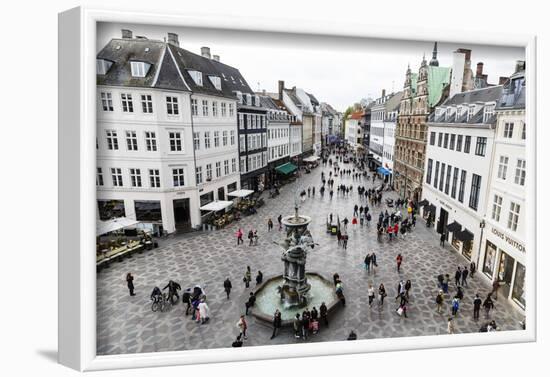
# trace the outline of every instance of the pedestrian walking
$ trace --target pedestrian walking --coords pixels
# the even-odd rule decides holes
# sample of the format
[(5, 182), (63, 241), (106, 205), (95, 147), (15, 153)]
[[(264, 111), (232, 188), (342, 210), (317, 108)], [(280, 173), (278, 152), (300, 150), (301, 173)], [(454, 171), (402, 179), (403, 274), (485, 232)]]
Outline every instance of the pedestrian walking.
[(446, 236), (444, 232), (442, 234), (441, 232), (440, 241), (440, 246), (443, 247), (444, 247), (445, 239), (446, 241)]
[(375, 253), (376, 252), (372, 252), (371, 257), (371, 266), (370, 268), (374, 273), (375, 271), (374, 267), (378, 267), (377, 262), (377, 257)]
[(378, 289), (378, 293), (379, 307), (381, 308), (383, 305), (384, 299), (387, 295), (385, 288), (383, 284), (380, 284), (379, 288)]
[(270, 339), (273, 339), (277, 334), (281, 326), (282, 322), (281, 316), (281, 312), (277, 309), (276, 308), (273, 318), (273, 323), (272, 321), (273, 327), (273, 332)]
[(269, 218), (267, 223), (268, 227), (268, 232), (270, 232), (273, 228), (273, 222), (271, 218)]
[(249, 241), (249, 246), (252, 246), (254, 241), (254, 232), (251, 228), (248, 233), (247, 239), (248, 237)]
[(460, 267), (458, 267), (456, 272), (455, 273), (455, 286), (459, 286), (462, 276), (462, 272)]
[(263, 273), (259, 270), (256, 276), (256, 285), (258, 285), (262, 283), (263, 281)]
[(246, 333), (248, 326), (245, 317), (245, 315), (241, 315), (239, 321), (237, 322), (237, 326), (239, 329), (241, 338), (245, 339), (246, 341), (247, 337)]
[(408, 300), (409, 296), (409, 292), (412, 286), (412, 284), (410, 280), (407, 280), (404, 286), (405, 290), (405, 294)]
[(373, 286), (371, 285), (373, 284), (369, 284), (368, 293), (368, 297), (369, 307), (372, 307), (372, 304), (374, 300), (375, 296), (375, 291)]
[(338, 273), (334, 273), (336, 274), (333, 274), (333, 281), (335, 286), (341, 281)]
[(303, 311), (302, 316), (301, 327), (302, 325), (302, 338), (306, 341), (309, 334), (310, 316), (311, 315), (307, 307), (306, 310)]
[(479, 318), (480, 309), (482, 305), (482, 301), (478, 294), (476, 294), (473, 303), (473, 316), (474, 320), (478, 320)]
[(243, 279), (243, 281), (245, 284), (245, 288), (249, 288), (249, 286), (251, 279), (251, 271), (250, 266), (247, 266)]
[(404, 317), (407, 318), (407, 305), (408, 301), (404, 293), (401, 293), (399, 297), (400, 299), (400, 303), (396, 311), (398, 314), (399, 315)]
[(436, 301), (437, 309), (438, 314), (441, 314), (444, 300), (443, 294), (443, 290), (440, 290), (437, 295), (436, 297)]
[(326, 327), (330, 326), (329, 325), (328, 318), (328, 309), (325, 303), (326, 302), (322, 302), (321, 307), (320, 305), (319, 311), (320, 317)]
[(348, 234), (344, 234), (343, 236), (342, 234), (342, 245), (344, 250), (348, 249), (347, 248), (348, 238), (349, 238)]
[(470, 277), (473, 279), (475, 271), (476, 271), (476, 266), (475, 262), (471, 262), (470, 265)]
[(278, 220), (279, 230), (280, 232), (282, 229), (282, 215), (280, 214), (277, 219)]
[(457, 315), (459, 309), (460, 301), (458, 297), (459, 296), (455, 296), (452, 301), (451, 303), (452, 311), (452, 315), (455, 316)]
[(354, 209), (353, 216), (358, 216), (359, 214), (358, 210), (359, 208), (357, 204), (355, 204)]
[(187, 305), (186, 306), (185, 315), (187, 316), (192, 308), (191, 295), (191, 290), (192, 289), (188, 288), (182, 293), (182, 303)]
[(293, 326), (295, 334), (295, 338), (298, 339), (302, 338), (301, 337), (302, 325), (299, 313), (297, 313), (295, 317), (293, 322)]
[(226, 278), (226, 279), (223, 284), (225, 293), (226, 293), (227, 299), (231, 298), (230, 297), (230, 293), (232, 288), (232, 284), (229, 278)]
[(403, 258), (401, 254), (398, 254), (396, 258), (397, 267), (397, 271), (400, 272), (400, 268), (403, 260)]
[(129, 271), (126, 276), (127, 287), (128, 287), (130, 297), (131, 296), (135, 296), (134, 290), (134, 286), (133, 282), (134, 278), (132, 274)]
[(450, 277), (449, 274), (445, 274), (445, 275), (443, 283), (443, 290), (446, 295), (448, 292), (449, 285), (450, 281)]
[(485, 311), (485, 315), (486, 319), (489, 319), (490, 311), (490, 310), (494, 308), (494, 304), (492, 300), (491, 294), (488, 294), (482, 305)]
[(455, 330), (454, 319), (451, 317), (448, 318), (447, 333), (450, 334), (454, 334), (455, 332)]
[(367, 272), (370, 272), (371, 258), (370, 252), (369, 254), (368, 252), (364, 260), (365, 268)]
[(241, 228), (239, 228), (235, 234), (237, 239), (237, 245), (244, 243), (243, 238), (243, 232)]
[[(179, 301), (179, 296), (178, 291), (182, 289), (181, 288), (180, 284), (172, 280), (170, 280), (167, 285), (162, 289), (164, 290), (168, 288), (168, 297), (172, 304), (173, 306), (178, 299)], [(174, 300), (174, 297), (176, 297), (176, 300)]]
[(248, 315), (249, 311), (249, 309), (255, 305), (256, 297), (254, 293), (255, 292), (250, 292), (249, 297), (246, 303), (245, 304), (245, 315)]
[(492, 290), (491, 294), (495, 293), (494, 294), (495, 300), (499, 299), (498, 298), (498, 292), (500, 285), (498, 278), (498, 277), (493, 281), (492, 286)]
[(462, 283), (461, 281), (462, 286), (467, 286), (467, 279), (469, 272), (467, 266), (465, 266), (462, 271)]
[(201, 324), (205, 324), (209, 320), (210, 312), (209, 308), (204, 298), (202, 299), (201, 299), (199, 304), (198, 307), (200, 322)]

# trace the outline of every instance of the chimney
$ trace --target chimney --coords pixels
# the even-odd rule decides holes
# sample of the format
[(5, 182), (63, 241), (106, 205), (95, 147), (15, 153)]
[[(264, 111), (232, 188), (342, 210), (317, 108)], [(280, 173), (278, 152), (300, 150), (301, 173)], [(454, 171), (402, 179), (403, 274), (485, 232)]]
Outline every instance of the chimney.
[(220, 61), (220, 56), (218, 55), (214, 55), (213, 54), (212, 59), (218, 62)]
[(121, 30), (122, 34), (122, 38), (125, 39), (132, 39), (133, 35), (132, 31), (127, 29), (123, 29)]
[(201, 55), (206, 58), (211, 59), (210, 48), (208, 47), (201, 47)]
[(460, 48), (455, 52), (459, 52), (465, 54), (465, 61), (469, 61), (471, 56), (471, 50), (469, 49)]
[(479, 62), (477, 63), (476, 74), (476, 78), (481, 78), (483, 75), (483, 68), (484, 64), (483, 62)]
[(525, 70), (525, 61), (519, 60), (517, 60), (516, 63), (515, 69), (514, 73), (516, 73)]
[(279, 80), (278, 83), (278, 98), (281, 102), (283, 99), (284, 81), (280, 80)]
[(383, 101), (383, 97), (384, 98), (386, 94), (386, 90), (384, 89), (382, 89), (382, 95), (381, 96)]
[(499, 80), (498, 85), (503, 85), (508, 81), (508, 77), (501, 76), (500, 78), (499, 76)]
[(168, 32), (168, 43), (173, 45), (179, 47), (179, 45), (178, 34)]

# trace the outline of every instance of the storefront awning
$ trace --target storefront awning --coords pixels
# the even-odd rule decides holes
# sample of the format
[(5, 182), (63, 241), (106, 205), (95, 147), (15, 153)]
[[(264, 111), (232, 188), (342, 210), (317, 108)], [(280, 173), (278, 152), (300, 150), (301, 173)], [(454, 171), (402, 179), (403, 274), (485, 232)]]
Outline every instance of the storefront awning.
[(377, 171), (378, 173), (383, 175), (386, 176), (391, 174), (391, 171), (383, 167), (378, 167)]
[(112, 232), (121, 229), (135, 225), (139, 223), (138, 221), (126, 218), (127, 217), (120, 217), (104, 221), (98, 220), (96, 224), (96, 233), (98, 236)]
[(451, 222), (453, 223), (447, 225), (447, 229), (448, 231), (456, 233), (460, 231), (462, 227), (461, 224), (455, 221)]
[(311, 157), (304, 158), (303, 161), (306, 162), (315, 162), (320, 158), (317, 156), (309, 156)]
[(417, 204), (421, 207), (428, 205), (430, 203), (425, 199), (422, 200)]
[(282, 174), (284, 174), (286, 175), (291, 173), (295, 171), (297, 168), (295, 165), (289, 162), (290, 163), (286, 163), (275, 168), (276, 171)]
[(200, 206), (200, 210), (209, 211), (214, 211), (214, 212), (222, 210), (227, 208), (233, 204), (233, 202), (231, 201), (215, 201), (210, 203), (209, 203), (201, 207)]
[(430, 212), (435, 216), (436, 212), (436, 207), (433, 205), (431, 204), (427, 206), (424, 209), (425, 211)]
[(466, 229), (458, 233), (457, 232), (457, 237), (461, 242), (469, 241), (473, 240), (474, 236), (473, 233)]
[(230, 197), (238, 197), (240, 198), (245, 197), (255, 192), (253, 190), (241, 189), (242, 190), (238, 190), (228, 193), (227, 195)]

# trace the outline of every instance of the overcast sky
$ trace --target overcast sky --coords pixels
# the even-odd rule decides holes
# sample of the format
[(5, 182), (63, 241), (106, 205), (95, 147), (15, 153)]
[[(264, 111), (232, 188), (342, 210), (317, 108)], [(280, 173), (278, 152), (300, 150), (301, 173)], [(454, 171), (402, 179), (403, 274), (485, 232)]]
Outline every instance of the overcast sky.
[[(221, 61), (239, 69), (253, 90), (277, 91), (277, 80), (284, 80), (287, 88), (297, 86), (315, 95), (319, 101), (327, 102), (340, 111), (363, 98), (380, 96), (382, 88), (389, 92), (402, 90), (408, 62), (413, 72), (418, 71), (424, 52), (429, 63), (434, 42), (416, 42), (358, 38), (317, 36), (309, 35), (238, 31), (158, 26), (99, 23), (97, 33), (98, 52), (112, 38), (120, 38), (122, 28), (131, 29), (134, 34), (153, 39), (163, 40), (169, 31), (179, 34), (180, 47), (199, 54), (202, 46), (209, 46), (212, 54), (220, 55)], [(515, 60), (524, 60), (524, 50), (520, 48), (492, 46), (438, 43), (438, 65), (452, 67), (452, 52), (461, 47), (472, 49), (472, 69), (475, 73), (477, 62), (482, 62), (490, 83), (498, 83), (499, 76), (508, 76), (514, 72)]]

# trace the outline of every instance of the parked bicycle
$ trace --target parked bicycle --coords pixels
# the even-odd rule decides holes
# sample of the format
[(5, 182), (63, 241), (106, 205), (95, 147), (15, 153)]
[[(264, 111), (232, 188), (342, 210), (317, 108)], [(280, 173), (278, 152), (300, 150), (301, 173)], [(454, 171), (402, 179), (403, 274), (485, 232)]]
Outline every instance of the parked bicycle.
[(171, 303), (166, 293), (162, 293), (162, 294), (157, 296), (153, 298), (152, 296), (151, 300), (153, 301), (151, 308), (152, 312), (156, 312), (160, 310), (160, 312), (164, 312), (168, 310), (171, 305)]

